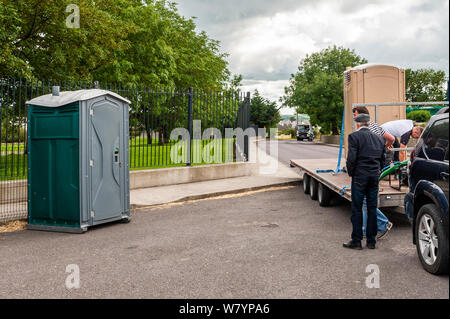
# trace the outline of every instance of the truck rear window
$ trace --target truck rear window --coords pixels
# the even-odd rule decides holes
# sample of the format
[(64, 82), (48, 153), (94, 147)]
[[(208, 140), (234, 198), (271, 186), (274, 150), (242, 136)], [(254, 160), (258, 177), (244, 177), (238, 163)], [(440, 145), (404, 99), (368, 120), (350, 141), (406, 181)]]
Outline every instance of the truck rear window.
[(441, 161), (448, 160), (449, 129), (449, 118), (436, 121), (430, 129), (423, 141), (423, 152), (425, 153), (426, 157), (432, 160)]

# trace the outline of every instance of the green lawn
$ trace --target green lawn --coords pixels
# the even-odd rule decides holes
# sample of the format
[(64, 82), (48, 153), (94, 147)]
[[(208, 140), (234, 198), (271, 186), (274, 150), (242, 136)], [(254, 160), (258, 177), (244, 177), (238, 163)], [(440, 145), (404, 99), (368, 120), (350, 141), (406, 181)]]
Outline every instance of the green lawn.
[[(174, 161), (171, 156), (171, 150), (177, 142), (173, 141), (165, 145), (157, 145), (158, 141), (153, 141), (152, 145), (146, 145), (146, 138), (138, 138), (130, 140), (129, 157), (130, 170), (136, 170), (186, 166), (187, 157), (179, 150), (179, 162)], [(27, 172), (27, 154), (17, 154), (17, 148), (11, 148), (5, 145), (5, 152), (14, 150), (15, 154), (2, 154), (0, 157), (0, 180), (13, 180), (26, 178)], [(202, 139), (201, 143), (193, 141), (192, 148), (191, 161), (192, 165), (200, 165), (221, 163), (233, 161), (233, 151), (229, 152), (230, 156), (226, 160), (225, 149), (233, 140), (228, 140), (228, 145), (225, 145), (226, 139), (216, 141), (216, 149), (222, 144), (222, 157), (215, 158), (212, 150), (208, 153), (205, 147), (208, 145), (212, 148), (213, 143)], [(203, 154), (205, 157), (203, 160)]]
[(11, 180), (22, 179), (26, 177), (27, 171), (27, 154), (10, 154), (8, 155), (0, 155), (0, 181), (5, 180)]
[[(156, 168), (185, 166), (187, 161), (187, 154), (182, 152), (181, 147), (182, 144), (178, 144), (178, 159), (173, 158), (171, 151), (175, 149), (175, 145), (177, 142), (173, 141), (165, 145), (161, 146), (154, 144), (150, 145), (144, 144), (130, 144), (130, 164), (131, 170), (152, 169)], [(192, 165), (199, 165), (220, 163), (233, 161), (232, 150), (229, 155), (226, 159), (225, 148), (230, 146), (225, 146), (225, 138), (220, 141), (216, 141), (216, 150), (222, 145), (222, 156), (215, 158), (212, 144), (208, 141), (192, 142), (191, 157), (191, 161)], [(211, 149), (209, 153), (205, 148), (208, 144)]]
[(25, 148), (24, 143), (2, 143), (1, 146), (1, 153), (3, 153), (7, 152), (12, 153), (12, 152), (16, 153), (24, 151)]

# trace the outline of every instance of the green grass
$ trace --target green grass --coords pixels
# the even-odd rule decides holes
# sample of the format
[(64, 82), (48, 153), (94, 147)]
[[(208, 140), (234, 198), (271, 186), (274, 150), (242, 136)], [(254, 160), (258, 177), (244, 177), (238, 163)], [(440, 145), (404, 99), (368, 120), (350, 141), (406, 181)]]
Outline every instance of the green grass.
[(8, 155), (0, 155), (0, 180), (13, 180), (26, 178), (27, 172), (27, 154), (10, 154)]
[[(157, 140), (150, 145), (146, 144), (146, 138), (137, 138), (130, 141), (129, 154), (129, 163), (131, 170), (136, 170), (151, 169), (173, 167), (181, 167), (186, 166), (187, 157), (182, 157), (181, 150), (179, 154), (182, 163), (177, 163), (171, 160), (171, 148), (178, 142), (172, 141), (165, 145), (159, 145)], [(5, 144), (5, 151), (15, 151), (15, 154), (2, 154), (0, 157), (0, 180), (14, 180), (26, 178), (27, 172), (27, 154), (18, 154), (17, 148), (10, 148)], [(218, 147), (222, 143), (222, 152), (221, 161), (215, 161), (213, 152), (207, 153), (204, 147), (211, 142), (203, 139), (200, 143), (193, 143), (192, 147), (191, 162), (193, 166), (200, 165), (223, 163), (227, 161), (225, 157), (225, 144), (226, 140), (224, 139), (215, 142)], [(232, 162), (234, 156), (228, 157), (228, 162)], [(206, 158), (203, 160), (203, 151), (205, 151)]]
[(10, 153), (15, 152), (13, 153), (23, 152), (25, 148), (24, 143), (2, 143), (1, 146), (1, 152), (3, 153), (7, 152)]
[[(171, 151), (177, 142), (173, 141), (165, 145), (161, 146), (154, 144), (148, 145), (142, 142), (147, 140), (141, 139), (141, 143), (137, 145), (130, 143), (130, 164), (131, 170), (152, 169), (157, 168), (186, 166), (187, 158), (187, 154), (183, 154), (180, 149), (178, 153), (181, 164), (171, 158)], [(208, 155), (204, 147), (211, 142), (203, 140), (201, 144), (193, 142), (191, 152), (191, 161), (192, 165), (198, 165), (222, 163), (227, 160), (225, 154), (226, 140), (224, 139), (215, 142), (218, 148), (222, 143), (222, 155), (220, 160), (214, 158), (214, 154), (213, 149)], [(228, 162), (232, 162), (232, 158), (228, 158)], [(206, 152), (205, 157), (203, 160), (203, 152)]]

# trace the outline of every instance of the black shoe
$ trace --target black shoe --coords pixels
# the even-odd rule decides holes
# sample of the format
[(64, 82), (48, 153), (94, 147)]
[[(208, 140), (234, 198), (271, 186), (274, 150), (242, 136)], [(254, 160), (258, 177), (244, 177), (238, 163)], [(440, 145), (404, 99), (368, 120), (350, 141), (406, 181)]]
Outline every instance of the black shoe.
[(343, 247), (351, 249), (360, 250), (362, 250), (362, 247), (361, 242), (348, 241), (350, 242), (346, 243), (345, 244), (344, 242)]
[(372, 243), (367, 243), (367, 248), (370, 249), (376, 249), (376, 244)]

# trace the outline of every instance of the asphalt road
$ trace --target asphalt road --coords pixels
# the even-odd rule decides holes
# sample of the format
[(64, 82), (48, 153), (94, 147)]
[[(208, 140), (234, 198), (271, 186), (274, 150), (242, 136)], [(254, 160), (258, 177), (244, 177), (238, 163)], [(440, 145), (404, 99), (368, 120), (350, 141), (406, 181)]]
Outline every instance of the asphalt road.
[(283, 164), (289, 166), (291, 159), (315, 159), (334, 158), (337, 160), (339, 153), (339, 148), (336, 147), (318, 144), (311, 142), (291, 140), (282, 140), (278, 141), (272, 141), (268, 142), (264, 141), (259, 141), (258, 144), (259, 147), (265, 149), (267, 153), (270, 147), (267, 143), (278, 143), (278, 160)]
[[(166, 208), (133, 212), (131, 224), (114, 224), (95, 228), (82, 235), (26, 231), (0, 234), (0, 298), (394, 298), (449, 298), (449, 276), (432, 276), (423, 270), (411, 241), (411, 230), (408, 222), (400, 215), (390, 216), (395, 226), (387, 238), (379, 242), (376, 250), (351, 251), (343, 248), (342, 243), (348, 240), (351, 230), (349, 205), (345, 203), (330, 208), (322, 208), (301, 191), (300, 187), (274, 191), (268, 191), (240, 197), (205, 200)], [(80, 269), (80, 289), (66, 289), (66, 266), (75, 263)], [(380, 288), (366, 288), (366, 266), (376, 264), (380, 271)]]

